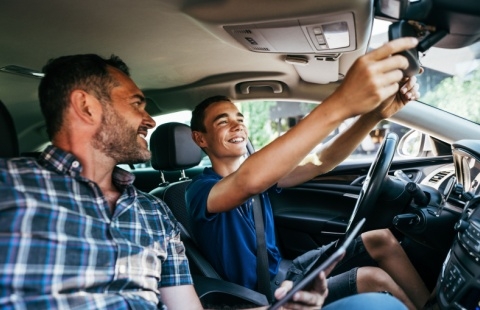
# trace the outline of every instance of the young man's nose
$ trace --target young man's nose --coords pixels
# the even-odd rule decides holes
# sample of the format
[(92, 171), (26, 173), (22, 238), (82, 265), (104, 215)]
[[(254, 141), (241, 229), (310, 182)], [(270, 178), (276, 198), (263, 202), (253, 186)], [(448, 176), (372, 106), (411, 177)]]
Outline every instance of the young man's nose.
[(234, 131), (244, 131), (244, 127), (242, 123), (238, 122), (234, 125), (234, 128), (233, 126)]

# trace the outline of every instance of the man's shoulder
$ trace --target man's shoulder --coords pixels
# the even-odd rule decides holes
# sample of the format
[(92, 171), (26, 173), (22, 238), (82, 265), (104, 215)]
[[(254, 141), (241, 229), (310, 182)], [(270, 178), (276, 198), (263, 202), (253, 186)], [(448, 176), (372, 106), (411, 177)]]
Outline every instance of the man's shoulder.
[(154, 195), (147, 192), (145, 192), (133, 186), (135, 189), (137, 193), (137, 195), (140, 200), (144, 200), (150, 203), (155, 204), (163, 204), (164, 202), (163, 200)]
[(8, 171), (13, 169), (17, 174), (19, 169), (25, 169), (29, 168), (32, 169), (36, 169), (40, 167), (38, 163), (36, 158), (32, 157), (15, 157), (13, 158), (0, 158), (0, 169)]

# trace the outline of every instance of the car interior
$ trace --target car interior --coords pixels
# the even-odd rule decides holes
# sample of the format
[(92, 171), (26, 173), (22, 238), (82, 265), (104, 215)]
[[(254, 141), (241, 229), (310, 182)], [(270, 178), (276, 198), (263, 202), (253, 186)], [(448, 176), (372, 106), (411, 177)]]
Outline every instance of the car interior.
[[(367, 218), (363, 229), (391, 228), (430, 290), (434, 291), (438, 309), (480, 309), (480, 191), (477, 186), (480, 179), (480, 95), (480, 75), (475, 75), (480, 65), (480, 6), (477, 0), (303, 0), (299, 1), (277, 0), (149, 0), (21, 1), (0, 1), (0, 32), (2, 39), (0, 57), (0, 157), (36, 156), (50, 143), (38, 102), (37, 89), (42, 76), (42, 68), (50, 58), (66, 55), (94, 53), (107, 57), (115, 53), (130, 67), (131, 77), (147, 97), (147, 111), (154, 117), (164, 117), (148, 138), (153, 160), (145, 165), (121, 165), (135, 175), (135, 187), (165, 201), (177, 219), (193, 276), (195, 289), (205, 307), (221, 304), (238, 308), (268, 305), (266, 295), (223, 280), (204, 257), (191, 232), (184, 197), (185, 188), (194, 176), (200, 174), (209, 163), (203, 163), (205, 154), (192, 140), (188, 120), (180, 121), (171, 116), (183, 111), (191, 112), (197, 103), (210, 96), (223, 95), (240, 104), (253, 102), (254, 108), (274, 101), (276, 105), (264, 108), (272, 123), (260, 126), (258, 131), (285, 126), (280, 120), (287, 112), (311, 104), (318, 105), (338, 87), (356, 59), (386, 41), (405, 36), (417, 36), (420, 41), (418, 47), (402, 54), (410, 61), (404, 75), (416, 75), (421, 67), (426, 71), (418, 77), (425, 97), (409, 103), (390, 120), (401, 128), (390, 125), (377, 128), (370, 134), (376, 148), (364, 149), (364, 157), (346, 161), (331, 171), (296, 187), (282, 189), (280, 193), (271, 196), (278, 242), (284, 258), (291, 259), (306, 251), (338, 239), (363, 218)], [(456, 85), (453, 70), (462, 70), (468, 88), (447, 88)], [(261, 149), (252, 129), (248, 153)], [(451, 110), (444, 104), (452, 93), (461, 99), (453, 103), (460, 108)], [(388, 23), (381, 35), (375, 26), (379, 23)], [(441, 94), (433, 89), (446, 79)], [(294, 118), (289, 114), (289, 127), (294, 126)], [(470, 55), (472, 61), (460, 66)], [(449, 69), (436, 70), (435, 64)]]

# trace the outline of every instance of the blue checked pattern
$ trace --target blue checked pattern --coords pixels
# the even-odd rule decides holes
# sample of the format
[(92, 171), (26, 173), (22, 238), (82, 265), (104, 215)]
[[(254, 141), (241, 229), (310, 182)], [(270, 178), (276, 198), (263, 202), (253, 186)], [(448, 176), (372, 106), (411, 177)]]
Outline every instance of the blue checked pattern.
[(149, 194), (139, 191), (132, 185), (134, 178), (133, 174), (116, 167), (113, 174), (114, 183), (122, 192), (112, 215), (98, 185), (80, 175), (82, 167), (74, 156), (50, 145), (38, 159), (28, 158), (0, 159), (0, 309), (153, 309), (162, 308), (159, 291), (160, 287), (192, 284), (188, 263), (175, 218), (162, 201)]

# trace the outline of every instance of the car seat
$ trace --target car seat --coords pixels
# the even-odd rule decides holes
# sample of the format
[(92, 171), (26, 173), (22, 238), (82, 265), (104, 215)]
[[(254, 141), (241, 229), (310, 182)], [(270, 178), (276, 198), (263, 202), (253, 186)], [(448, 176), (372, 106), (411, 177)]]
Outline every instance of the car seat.
[[(239, 285), (225, 281), (220, 277), (213, 267), (206, 259), (195, 242), (192, 233), (189, 216), (187, 212), (185, 197), (186, 188), (191, 181), (185, 174), (184, 170), (198, 165), (202, 158), (203, 152), (194, 142), (191, 137), (191, 130), (189, 126), (183, 123), (169, 122), (158, 126), (152, 134), (150, 140), (150, 149), (152, 153), (152, 167), (160, 172), (162, 183), (149, 193), (164, 201), (178, 221), (182, 240), (185, 246), (195, 288), (204, 307), (210, 305), (246, 305), (261, 306), (268, 305), (267, 298), (262, 294)], [(168, 183), (163, 177), (163, 171), (179, 171), (179, 181)]]
[(15, 126), (11, 115), (6, 107), (2, 101), (0, 101), (0, 153), (0, 157), (15, 157), (19, 156), (19, 148), (17, 134)]

